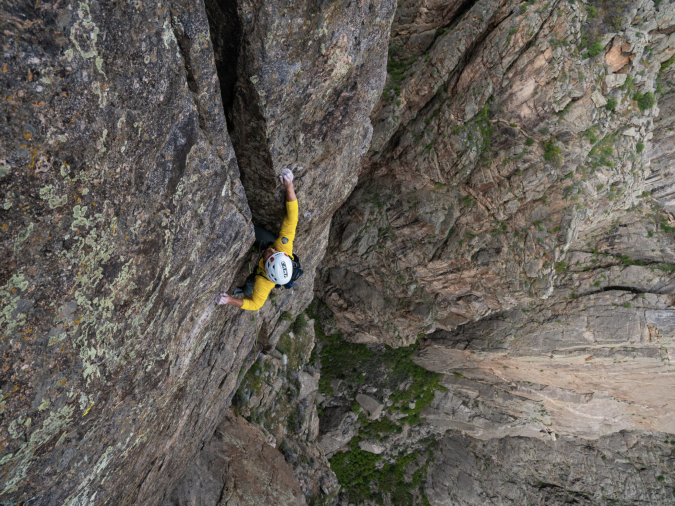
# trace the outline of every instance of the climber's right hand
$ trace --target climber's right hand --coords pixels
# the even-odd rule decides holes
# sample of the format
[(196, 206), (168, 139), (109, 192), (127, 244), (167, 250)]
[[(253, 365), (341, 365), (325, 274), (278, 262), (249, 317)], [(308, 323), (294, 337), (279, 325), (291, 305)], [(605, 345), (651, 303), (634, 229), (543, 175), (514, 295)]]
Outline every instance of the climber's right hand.
[(225, 292), (222, 293), (216, 297), (216, 304), (221, 305), (225, 305), (229, 303), (230, 299), (229, 295)]
[(293, 173), (289, 168), (284, 168), (281, 172), (279, 176), (281, 182), (284, 187), (289, 187), (287, 186), (292, 185), (293, 181), (294, 178)]

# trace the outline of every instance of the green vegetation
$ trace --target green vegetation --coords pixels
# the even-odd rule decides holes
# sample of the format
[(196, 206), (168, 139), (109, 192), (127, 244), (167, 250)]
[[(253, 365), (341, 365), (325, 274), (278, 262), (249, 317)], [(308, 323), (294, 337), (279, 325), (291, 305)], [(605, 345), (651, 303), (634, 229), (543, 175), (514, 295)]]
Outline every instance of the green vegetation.
[(674, 55), (669, 58), (669, 59), (662, 63), (661, 62), (660, 69), (662, 71), (664, 71), (670, 67), (674, 62), (675, 64), (675, 55)]
[[(588, 156), (591, 160), (589, 164), (593, 172), (598, 167), (603, 166), (610, 167), (614, 167), (615, 164), (610, 157), (614, 155), (614, 145), (618, 134), (616, 133), (607, 136), (600, 141), (589, 151)], [(608, 197), (611, 201), (617, 196), (611, 192), (614, 190), (610, 188), (610, 193)], [(622, 188), (620, 192), (624, 191)]]
[(598, 42), (594, 42), (589, 48), (587, 53), (589, 57), (593, 57), (601, 53), (603, 49), (602, 43)]
[[(358, 447), (359, 437), (355, 437), (351, 442), (349, 451), (337, 454), (330, 459), (331, 468), (335, 473), (340, 483), (349, 497), (350, 502), (361, 504), (365, 500), (383, 503), (383, 493), (389, 493), (391, 498), (391, 505), (412, 505), (414, 491), (422, 495), (422, 502), (417, 504), (429, 504), (423, 494), (419, 489), (426, 475), (427, 468), (431, 460), (431, 454), (430, 450), (424, 453), (414, 452), (399, 458), (395, 463), (386, 463), (381, 469), (377, 469), (378, 462), (382, 459), (382, 455), (376, 455), (363, 451)], [(376, 485), (377, 493), (371, 490), (372, 485)], [(406, 482), (406, 476), (412, 474), (410, 481)]]
[(475, 199), (470, 195), (466, 195), (460, 199), (461, 204), (466, 207), (470, 207), (468, 208), (474, 207), (477, 203)]
[(300, 313), (296, 318), (294, 322), (291, 327), (295, 333), (298, 333), (305, 329), (305, 328), (307, 324), (307, 320), (304, 313)]
[(643, 152), (645, 147), (644, 143), (640, 142), (639, 141), (636, 145), (636, 151), (638, 154)]
[(504, 47), (507, 48), (510, 46), (511, 39), (513, 35), (514, 35), (518, 32), (518, 28), (514, 26), (515, 27), (510, 28), (505, 43)]
[(389, 91), (394, 90), (394, 97), (400, 96), (400, 83), (407, 77), (412, 76), (411, 68), (417, 60), (417, 57), (410, 58), (406, 61), (400, 60), (399, 57), (403, 54), (403, 50), (394, 43), (389, 49), (389, 58), (387, 66), (387, 71), (389, 75), (390, 79), (383, 93), (387, 96), (392, 96)]
[(591, 127), (585, 131), (581, 136), (587, 139), (588, 139), (591, 144), (594, 144), (598, 142), (598, 139), (596, 133), (596, 129), (595, 127)]
[(618, 104), (618, 103), (617, 99), (612, 97), (607, 100), (607, 104), (605, 105), (605, 109), (609, 111), (614, 111)]
[(527, 146), (531, 146), (534, 145), (535, 142), (533, 138), (529, 138), (525, 141), (525, 145)]
[[(382, 468), (384, 455), (375, 455), (360, 449), (358, 443), (365, 438), (382, 440), (401, 433), (405, 425), (417, 425), (423, 422), (419, 414), (434, 398), (434, 391), (446, 391), (439, 383), (443, 375), (428, 371), (414, 364), (411, 359), (416, 348), (416, 344), (407, 347), (391, 348), (385, 345), (370, 345), (346, 342), (339, 334), (327, 336), (318, 323), (315, 327), (317, 343), (310, 360), (321, 372), (319, 391), (325, 395), (332, 395), (331, 381), (337, 379), (342, 380), (341, 392), (345, 389), (348, 393), (347, 398), (352, 399), (359, 385), (366, 383), (374, 386), (380, 391), (387, 389), (392, 392), (388, 399), (393, 403), (389, 409), (407, 416), (394, 420), (384, 416), (377, 420), (369, 420), (356, 402), (352, 402), (352, 411), (358, 413), (360, 425), (359, 434), (353, 438), (347, 452), (337, 454), (330, 459), (331, 467), (351, 502), (362, 504), (366, 500), (381, 504), (384, 500), (383, 494), (389, 494), (393, 505), (411, 505), (414, 491), (418, 497), (418, 504), (428, 504), (420, 487), (425, 476), (429, 460), (427, 455), (416, 452), (399, 458), (393, 463), (386, 460)], [(316, 298), (307, 313), (319, 323), (318, 313), (328, 309)], [(409, 482), (403, 477), (411, 474), (413, 479)]]
[[(370, 383), (377, 383), (379, 376), (386, 372), (389, 384), (397, 386), (407, 380), (411, 385), (405, 390), (396, 390), (389, 399), (394, 403), (390, 409), (410, 416), (417, 414), (434, 399), (434, 390), (445, 390), (439, 384), (442, 375), (428, 371), (414, 364), (411, 358), (418, 344), (400, 348), (380, 347), (374, 351), (364, 344), (350, 343), (343, 340), (339, 334), (327, 337), (317, 325), (315, 330), (318, 340), (323, 341), (319, 356), (321, 363), (321, 376), (319, 384), (319, 391), (325, 395), (334, 395), (330, 384), (332, 379), (340, 379), (353, 386), (363, 384), (367, 377)], [(411, 401), (415, 402), (415, 408), (408, 407)], [(407, 421), (403, 417), (402, 422)]]
[(621, 85), (620, 89), (625, 90), (629, 93), (632, 93), (634, 90), (634, 79), (632, 76), (628, 76), (627, 75), (626, 80), (622, 86)]
[(633, 98), (638, 102), (638, 106), (641, 111), (644, 111), (652, 108), (656, 104), (656, 100), (655, 96), (653, 92), (648, 92), (643, 94), (641, 93), (636, 93)]
[(550, 141), (544, 143), (544, 153), (543, 157), (545, 161), (550, 161), (559, 160), (562, 149), (559, 147), (555, 146), (555, 142), (552, 138)]

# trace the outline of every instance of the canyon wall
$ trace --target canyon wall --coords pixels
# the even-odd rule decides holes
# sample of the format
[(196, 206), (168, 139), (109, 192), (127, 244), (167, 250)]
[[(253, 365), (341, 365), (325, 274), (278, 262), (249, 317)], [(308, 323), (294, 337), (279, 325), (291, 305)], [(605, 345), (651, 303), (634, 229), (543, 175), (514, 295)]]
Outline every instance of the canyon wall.
[[(665, 95), (668, 112), (674, 10), (671, 4), (636, 3), (617, 6), (561, 2), (516, 4), (481, 2), (462, 6), (408, 2), (397, 10), (390, 43), (388, 80), (383, 97), (373, 113), (374, 137), (356, 189), (336, 215), (318, 289), (348, 340), (404, 346), (423, 339), (414, 362), (430, 370), (463, 376), (461, 382), (450, 376), (452, 391), (441, 396), (429, 407), (428, 421), (483, 437), (539, 433), (544, 427), (538, 410), (547, 409), (546, 425), (564, 433), (595, 437), (624, 429), (673, 431), (669, 415), (673, 407), (671, 374), (675, 317), (673, 308), (673, 230), (666, 197), (647, 198), (650, 187), (658, 194), (650, 175), (657, 171), (667, 183), (670, 149), (667, 126), (670, 117), (658, 116), (657, 98)], [(508, 392), (512, 424), (491, 424), (479, 413), (457, 410), (458, 406), (495, 396), (494, 388)], [(661, 152), (661, 160), (650, 166), (649, 153)]]
[[(125, 504), (373, 504), (557, 504), (631, 500), (635, 504), (666, 504), (673, 494), (673, 383), (675, 262), (673, 185), (675, 54), (675, 4), (663, 1), (430, 0), (307, 2), (224, 0), (69, 4), (8, 0), (1, 5), (0, 234), (4, 246), (0, 260), (0, 504), (62, 505)], [(286, 211), (278, 173), (292, 167), (301, 211), (295, 248), (305, 272), (293, 289), (276, 289), (262, 310), (251, 313), (214, 305), (215, 295), (244, 281), (260, 255), (251, 249), (255, 224), (276, 232)]]

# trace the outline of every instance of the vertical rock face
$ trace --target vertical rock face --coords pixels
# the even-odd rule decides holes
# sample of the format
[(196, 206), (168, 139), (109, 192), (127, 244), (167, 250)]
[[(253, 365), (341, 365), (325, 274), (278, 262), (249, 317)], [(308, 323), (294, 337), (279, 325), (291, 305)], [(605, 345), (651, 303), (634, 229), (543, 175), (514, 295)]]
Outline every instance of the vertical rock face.
[[(200, 2), (164, 1), (153, 4), (44, 3), (39, 5), (13, 0), (0, 6), (3, 52), (0, 169), (2, 252), (0, 268), (3, 367), (0, 371), (0, 500), (10, 503), (32, 500), (32, 504), (158, 504), (214, 430), (231, 399), (241, 366), (256, 339), (271, 348), (289, 324), (279, 314), (300, 312), (311, 300), (314, 270), (324, 252), (330, 218), (355, 185), (361, 155), (369, 148), (371, 130), (368, 118), (383, 86), (386, 43), (394, 2), (325, 4), (301, 3)], [(302, 210), (297, 245), (306, 273), (294, 290), (277, 292), (258, 315), (213, 306), (214, 295), (248, 273), (254, 221), (274, 231), (285, 214), (276, 174), (286, 165), (293, 167)], [(226, 110), (234, 147), (227, 132)]]
[[(638, 1), (617, 5), (606, 2), (478, 2), (462, 4), (409, 1), (400, 3), (393, 21), (386, 88), (372, 115), (373, 141), (361, 169), (358, 186), (335, 216), (317, 289), (348, 341), (403, 347), (420, 340), (413, 362), (431, 371), (445, 374), (433, 399), (421, 413), (423, 427), (437, 434), (454, 428), (482, 440), (526, 435), (532, 448), (559, 435), (602, 440), (624, 430), (674, 432), (672, 382), (675, 314), (672, 201), (672, 66), (675, 50), (673, 5)], [(482, 503), (495, 495), (526, 503), (538, 494), (478, 491), (459, 464), (451, 485), (447, 469), (429, 471), (426, 492), (431, 504)], [(340, 464), (349, 476), (360, 457), (352, 442), (359, 430), (353, 429), (346, 441), (333, 443), (330, 451), (351, 448)], [(659, 493), (637, 493), (634, 500), (662, 502), (671, 491), (659, 486)], [(635, 451), (649, 454), (650, 437), (635, 433)], [(387, 465), (400, 461), (400, 449), (381, 454)], [(545, 504), (562, 503), (551, 494), (537, 498)], [(477, 443), (469, 439), (458, 444), (463, 452)], [(448, 491), (465, 488), (471, 491), (448, 498)], [(410, 439), (408, 455), (422, 450)], [(382, 415), (392, 422), (396, 414), (385, 409)], [(348, 418), (335, 416), (336, 428)], [(352, 490), (362, 499), (370, 492)], [(542, 447), (547, 460), (556, 456)], [(590, 497), (599, 497), (595, 482)], [(496, 460), (511, 462), (501, 453)], [(369, 453), (373, 445), (359, 447)]]
[[(355, 483), (342, 499), (418, 499), (423, 490), (431, 504), (480, 503), (495, 496), (560, 505), (574, 494), (579, 503), (626, 498), (646, 504), (663, 504), (672, 492), (672, 472), (643, 476), (637, 470), (673, 467), (667, 433), (675, 433), (672, 365), (675, 342), (673, 176), (675, 4), (645, 0), (616, 3), (530, 0), (293, 2), (234, 0), (72, 3), (7, 0), (0, 5), (0, 241), (0, 503), (42, 505), (233, 503), (305, 504), (310, 496), (329, 501), (338, 490), (320, 445), (335, 458), (337, 477)], [(250, 252), (254, 223), (276, 232), (285, 213), (278, 173), (288, 165), (294, 172), (301, 214), (295, 247), (306, 273), (292, 290), (277, 290), (256, 315), (213, 305), (214, 295), (247, 276), (258, 256)], [(226, 411), (251, 362), (254, 343), (266, 352), (263, 361), (276, 371), (266, 386), (256, 382), (254, 403), (240, 407), (275, 429), (264, 434)], [(300, 354), (288, 325), (311, 302), (315, 288), (334, 316), (320, 351), (311, 358), (312, 338)], [(561, 461), (587, 464), (600, 479), (564, 471)], [(503, 466), (490, 475), (484, 464), (490, 454)], [(366, 470), (381, 480), (381, 489), (366, 483)], [(338, 344), (337, 328), (358, 345)], [(282, 443), (285, 460), (267, 443)]]
[(40, 4), (12, 1), (2, 3), (0, 17), (3, 32), (1, 169), (2, 287), (0, 398), (0, 497), (4, 504), (156, 504), (205, 439), (211, 436), (233, 390), (240, 365), (255, 339), (252, 315), (213, 306), (214, 295), (229, 285), (254, 237), (249, 211), (225, 123), (204, 8), (181, 2)]
[(672, 243), (645, 215), (622, 215), (622, 225), (607, 233), (601, 230), (582, 235), (570, 248), (569, 265), (560, 273), (561, 281), (557, 290), (549, 299), (461, 326), (453, 331), (438, 331), (428, 336), (414, 361), (429, 370), (449, 373), (441, 384), (448, 388), (448, 393), (440, 393), (425, 412), (430, 422), (436, 426), (458, 428), (482, 439), (507, 435), (545, 436), (551, 432), (593, 438), (624, 430), (675, 432), (672, 415), (675, 405), (671, 381), (675, 328), (675, 312), (673, 308)]
[[(646, 187), (659, 202), (663, 206), (672, 213), (675, 205), (675, 197), (674, 193), (675, 181), (675, 135), (674, 131), (675, 123), (675, 96), (672, 92), (666, 94), (659, 99), (659, 106), (660, 112), (655, 121), (654, 135), (648, 146), (648, 154), (651, 164), (651, 172), (646, 181)], [(675, 51), (669, 45), (671, 36), (661, 33), (657, 48), (665, 48), (664, 54), (671, 56), (661, 64), (660, 80), (663, 89), (675, 80)]]
[(254, 222), (272, 231), (278, 231), (285, 211), (278, 175), (285, 166), (293, 168), (300, 209), (300, 217), (294, 249), (299, 255), (305, 273), (293, 295), (283, 294), (276, 302), (276, 311), (268, 307), (263, 318), (268, 336), (263, 338), (265, 349), (272, 349), (287, 325), (277, 323), (277, 317), (283, 311), (298, 314), (312, 299), (314, 273), (325, 252), (331, 217), (355, 186), (361, 157), (368, 149), (372, 131), (369, 116), (381, 92), (385, 77), (386, 44), (394, 8), (393, 0), (381, 2), (342, 2), (321, 4), (303, 1), (294, 3), (271, 1), (260, 4), (244, 1), (238, 2), (207, 0), (206, 4), (229, 128)]

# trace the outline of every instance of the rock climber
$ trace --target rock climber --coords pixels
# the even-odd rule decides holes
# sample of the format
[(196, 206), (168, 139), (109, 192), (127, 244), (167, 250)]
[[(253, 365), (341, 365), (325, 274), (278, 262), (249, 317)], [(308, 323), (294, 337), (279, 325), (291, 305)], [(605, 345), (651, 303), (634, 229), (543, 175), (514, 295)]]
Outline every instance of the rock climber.
[[(249, 298), (243, 299), (233, 298), (224, 292), (216, 298), (216, 303), (220, 305), (232, 305), (245, 310), (257, 310), (261, 308), (267, 299), (270, 292), (276, 285), (288, 286), (293, 278), (293, 246), (298, 220), (298, 205), (293, 184), (293, 172), (286, 167), (280, 174), (280, 180), (286, 191), (286, 215), (282, 223), (278, 238), (266, 230), (258, 226), (254, 226), (256, 240), (254, 244), (259, 251), (264, 250), (257, 269), (247, 279), (245, 285), (234, 290), (233, 295), (242, 293)], [(294, 277), (298, 278), (298, 271)]]

